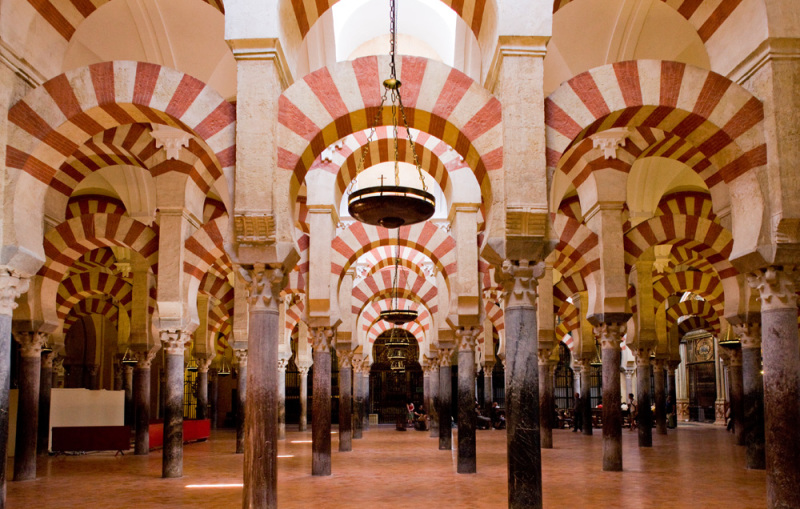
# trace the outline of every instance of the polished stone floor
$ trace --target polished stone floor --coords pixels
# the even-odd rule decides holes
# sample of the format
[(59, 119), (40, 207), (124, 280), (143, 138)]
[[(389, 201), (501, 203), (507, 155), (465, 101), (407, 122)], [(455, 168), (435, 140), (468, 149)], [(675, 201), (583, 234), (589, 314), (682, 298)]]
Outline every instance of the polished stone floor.
[[(600, 429), (590, 438), (561, 429), (554, 432), (554, 449), (543, 451), (544, 501), (545, 507), (596, 508), (692, 507), (765, 508), (765, 472), (744, 470), (744, 448), (734, 446), (722, 427), (683, 425), (665, 437), (654, 435), (654, 448), (638, 449), (635, 434), (624, 430), (624, 473), (607, 473), (601, 471), (602, 439)], [(455, 451), (438, 451), (437, 440), (420, 431), (396, 432), (393, 427), (374, 427), (360, 440), (354, 440), (353, 452), (337, 453), (338, 441), (333, 435), (333, 476), (321, 478), (310, 477), (311, 433), (290, 432), (280, 450), (278, 499), (280, 507), (326, 509), (362, 507), (375, 508), (417, 507), (436, 508), (490, 508), (507, 506), (505, 431), (478, 431), (478, 474), (462, 475), (455, 474)], [(8, 507), (88, 508), (241, 507), (242, 456), (230, 453), (234, 450), (234, 432), (217, 430), (209, 441), (185, 446), (183, 479), (160, 479), (161, 457), (159, 450), (146, 457), (103, 453), (40, 459), (38, 480), (8, 483)]]

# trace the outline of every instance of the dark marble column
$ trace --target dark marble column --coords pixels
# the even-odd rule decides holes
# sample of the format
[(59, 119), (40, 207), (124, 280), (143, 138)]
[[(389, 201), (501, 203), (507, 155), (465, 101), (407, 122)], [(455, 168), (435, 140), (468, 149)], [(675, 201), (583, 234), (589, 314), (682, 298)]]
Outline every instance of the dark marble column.
[(766, 466), (765, 450), (763, 384), (761, 369), (761, 323), (744, 323), (734, 327), (737, 334), (741, 340), (743, 391), (742, 399), (743, 413), (743, 430), (746, 449), (745, 458), (745, 466), (749, 469), (763, 470)]
[(539, 403), (538, 334), (536, 299), (537, 278), (543, 274), (543, 264), (535, 265), (526, 260), (516, 262), (506, 261), (502, 268), (505, 308), (506, 350), (505, 365), (508, 478), (508, 507), (514, 509), (542, 507), (542, 482)]
[(439, 404), (438, 408), (439, 420), (439, 450), (452, 450), (452, 445), (451, 401), (452, 395), (452, 391), (451, 368), (450, 361), (452, 353), (452, 349), (446, 349), (442, 348), (440, 352), (439, 387)]
[[(649, 348), (639, 348), (634, 351), (636, 362), (636, 373), (638, 424), (637, 430), (639, 447), (652, 447), (652, 433), (653, 417), (651, 409), (651, 396), (650, 392), (651, 368), (651, 354), (652, 350)], [(606, 379), (604, 375), (603, 383), (605, 388)], [(604, 396), (603, 408), (605, 409), (606, 404)], [(605, 357), (603, 357), (603, 362), (605, 365)]]
[(457, 473), (476, 473), (476, 432), (477, 418), (475, 406), (475, 349), (478, 332), (476, 328), (461, 328), (456, 331), (456, 336), (458, 340), (458, 440)]
[(550, 358), (553, 350), (539, 348), (538, 353), (540, 417), (540, 434), (541, 448), (553, 449), (553, 445), (552, 432), (555, 409), (554, 404), (554, 387), (553, 372), (555, 364)]
[(363, 431), (369, 431), (370, 427), (369, 415), (371, 410), (370, 397), (370, 384), (371, 364), (367, 358), (362, 365), (363, 400), (362, 427)]
[(800, 335), (797, 322), (797, 294), (800, 272), (793, 268), (770, 268), (757, 272), (748, 278), (748, 283), (759, 291), (761, 306), (762, 341), (766, 456), (767, 506), (773, 508), (800, 508), (800, 435), (797, 428), (800, 423)]
[(286, 416), (285, 412), (286, 392), (286, 371), (288, 363), (288, 359), (280, 358), (278, 364), (278, 411), (279, 425), (278, 440), (286, 440)]
[(115, 358), (113, 362), (113, 390), (118, 391), (123, 390), (123, 380), (122, 367), (123, 367), (119, 358)]
[(665, 361), (661, 359), (657, 359), (653, 362), (655, 393), (655, 421), (657, 434), (667, 435), (666, 409), (667, 396), (666, 393), (666, 384), (664, 368), (665, 366)]
[(210, 367), (209, 374), (210, 381), (209, 386), (209, 415), (211, 422), (211, 429), (217, 429), (218, 423), (218, 405), (219, 383), (219, 377), (217, 369)]
[(743, 427), (743, 392), (742, 359), (740, 344), (727, 346), (720, 342), (720, 354), (728, 370), (728, 387), (730, 398), (730, 415), (734, 425), (734, 440), (737, 445), (745, 445)]
[(123, 382), (122, 389), (125, 393), (125, 419), (124, 421), (126, 425), (134, 427), (135, 411), (133, 396), (133, 381), (134, 369), (133, 365), (124, 364), (122, 367), (122, 380)]
[(191, 334), (180, 330), (161, 330), (160, 337), (165, 354), (165, 381), (163, 442), (162, 459), (162, 478), (168, 478), (182, 477), (183, 467), (183, 415), (184, 383), (184, 350), (191, 340)]
[(99, 374), (100, 370), (100, 366), (95, 364), (91, 364), (86, 366), (88, 374), (88, 388), (91, 390), (100, 390), (100, 378)]
[(622, 423), (620, 373), (621, 353), (620, 348), (621, 338), (626, 328), (627, 317), (624, 320), (620, 318), (619, 322), (599, 323), (594, 330), (600, 341), (603, 367), (603, 471), (622, 471), (623, 467), (622, 448)]
[(236, 441), (235, 454), (244, 454), (245, 442), (246, 412), (247, 402), (248, 379), (247, 375), (248, 367), (248, 349), (234, 349), (234, 354), (237, 360), (237, 380), (238, 384), (237, 391), (237, 403), (236, 426)]
[(429, 389), (430, 393), (430, 402), (427, 410), (429, 414), (430, 433), (430, 437), (438, 438), (439, 434), (439, 416), (438, 412), (439, 406), (440, 369), (438, 356), (431, 359), (429, 367), (430, 373)]
[(198, 370), (196, 380), (197, 391), (196, 396), (197, 401), (196, 414), (196, 419), (206, 419), (209, 417), (208, 404), (208, 372), (210, 365), (211, 358), (197, 358)]
[(137, 359), (137, 363), (134, 368), (133, 379), (133, 392), (135, 415), (135, 438), (134, 455), (144, 455), (149, 454), (149, 429), (151, 398), (151, 365), (156, 353), (156, 349), (151, 351), (133, 351), (132, 354)]
[(363, 436), (362, 430), (363, 426), (363, 417), (364, 407), (363, 398), (362, 367), (365, 362), (361, 356), (354, 356), (352, 361), (353, 367), (353, 418), (352, 431), (353, 439), (361, 439)]
[(342, 350), (337, 352), (337, 358), (339, 370), (338, 376), (339, 386), (339, 452), (352, 451), (352, 363), (353, 351)]
[(41, 350), (48, 337), (46, 333), (32, 332), (14, 332), (14, 337), (20, 346), (19, 385), (14, 466), (14, 481), (32, 480), (36, 478), (36, 450), (37, 446), (39, 399), (41, 368)]
[(54, 351), (42, 353), (41, 360), (41, 366), (39, 396), (37, 447), (37, 454), (41, 456), (47, 456), (49, 449), (49, 439), (50, 411), (52, 380), (53, 362), (55, 355)]
[(300, 410), (298, 431), (307, 431), (308, 400), (308, 373), (310, 366), (298, 366), (300, 383), (299, 394)]
[(6, 465), (9, 424), (9, 401), (11, 354), (12, 322), (12, 315), (17, 306), (16, 299), (29, 289), (29, 280), (20, 276), (8, 267), (0, 267), (0, 457), (4, 461), (0, 461), (0, 508), (5, 507), (6, 497)]
[(326, 476), (331, 475), (331, 346), (333, 335), (333, 329), (329, 327), (316, 327), (309, 330), (312, 340), (314, 370), (313, 371), (312, 402), (312, 476)]
[(249, 271), (249, 285), (248, 359), (253, 361), (247, 371), (248, 401), (245, 411), (245, 436), (243, 508), (277, 508), (278, 394), (278, 339), (281, 326), (279, 314), (280, 290), (285, 286), (285, 273), (279, 269), (268, 269), (262, 264), (256, 264), (253, 270)]
[(590, 359), (580, 359), (575, 361), (576, 365), (580, 366), (580, 394), (582, 406), (582, 434), (589, 436), (593, 435), (592, 415), (591, 392), (591, 378), (592, 368)]
[(423, 373), (423, 402), (424, 408), (426, 412), (430, 412), (431, 405), (430, 396), (430, 371), (429, 366), (426, 359), (421, 366)]
[(485, 415), (488, 415), (491, 410), (494, 399), (493, 386), (493, 371), (495, 364), (494, 362), (485, 362), (483, 371), (484, 383), (484, 403), (483, 401)]
[[(677, 397), (676, 370), (681, 361), (671, 361), (668, 362), (667, 367), (668, 391), (671, 411), (675, 416), (675, 422), (677, 422)], [(741, 414), (740, 415), (740, 423), (739, 428), (741, 428)], [(741, 379), (741, 365), (740, 367), (740, 381)], [(743, 445), (743, 441), (741, 445)]]

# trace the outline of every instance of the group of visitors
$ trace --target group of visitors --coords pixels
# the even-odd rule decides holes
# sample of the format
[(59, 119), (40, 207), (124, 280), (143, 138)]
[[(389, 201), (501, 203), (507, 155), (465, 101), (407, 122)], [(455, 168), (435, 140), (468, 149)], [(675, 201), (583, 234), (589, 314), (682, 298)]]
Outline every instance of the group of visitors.
[(477, 428), (485, 430), (492, 429), (505, 429), (506, 425), (505, 413), (500, 407), (497, 401), (493, 402), (488, 416), (484, 415), (477, 400), (475, 401), (475, 410), (477, 417)]

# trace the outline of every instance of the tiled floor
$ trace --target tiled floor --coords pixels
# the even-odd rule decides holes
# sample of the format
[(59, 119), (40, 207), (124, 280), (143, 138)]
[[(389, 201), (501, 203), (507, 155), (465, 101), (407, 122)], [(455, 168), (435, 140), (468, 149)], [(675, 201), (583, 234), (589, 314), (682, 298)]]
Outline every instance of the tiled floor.
[[(590, 438), (561, 429), (554, 432), (554, 449), (543, 451), (544, 506), (549, 507), (580, 508), (642, 507), (749, 508), (765, 507), (765, 473), (744, 470), (744, 449), (731, 444), (731, 436), (718, 427), (686, 425), (666, 437), (654, 435), (654, 448), (638, 449), (635, 433), (624, 432), (624, 473), (601, 472), (602, 440), (600, 429)], [(454, 451), (438, 451), (437, 442), (425, 433), (373, 427), (362, 440), (354, 440), (353, 452), (337, 453), (338, 442), (334, 434), (333, 476), (322, 478), (310, 477), (310, 433), (290, 432), (279, 454), (292, 456), (279, 459), (279, 506), (286, 508), (332, 509), (337, 508), (490, 508), (506, 506), (505, 431), (478, 431), (478, 474), (456, 475)], [(160, 479), (161, 456), (158, 450), (147, 457), (103, 453), (42, 459), (39, 465), (39, 477), (36, 481), (8, 483), (8, 508), (56, 507), (117, 508), (201, 507), (241, 507), (241, 487), (186, 487), (195, 484), (241, 484), (242, 456), (233, 454), (234, 434), (229, 431), (217, 431), (210, 441), (185, 446), (183, 479)]]

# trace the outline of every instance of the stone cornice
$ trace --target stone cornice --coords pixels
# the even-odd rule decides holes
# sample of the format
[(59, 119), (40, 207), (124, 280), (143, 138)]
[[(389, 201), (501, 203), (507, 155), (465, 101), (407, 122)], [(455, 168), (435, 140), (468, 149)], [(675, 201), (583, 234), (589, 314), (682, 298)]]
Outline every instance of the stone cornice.
[(498, 43), (484, 82), (484, 87), (492, 93), (494, 92), (503, 62), (504, 58), (509, 57), (527, 57), (544, 58), (546, 54), (546, 46), (550, 38), (549, 36), (499, 36)]
[(32, 88), (37, 88), (48, 79), (23, 59), (19, 57), (13, 49), (4, 41), (0, 40), (0, 63), (4, 65), (23, 81)]
[(252, 39), (248, 38), (246, 39), (235, 39), (226, 41), (231, 48), (235, 59), (238, 61), (274, 61), (283, 91), (293, 84), (293, 77), (279, 39), (275, 38), (258, 38)]
[(727, 77), (738, 84), (742, 85), (761, 69), (772, 61), (783, 60), (800, 60), (800, 38), (767, 38), (731, 71), (728, 73)]

